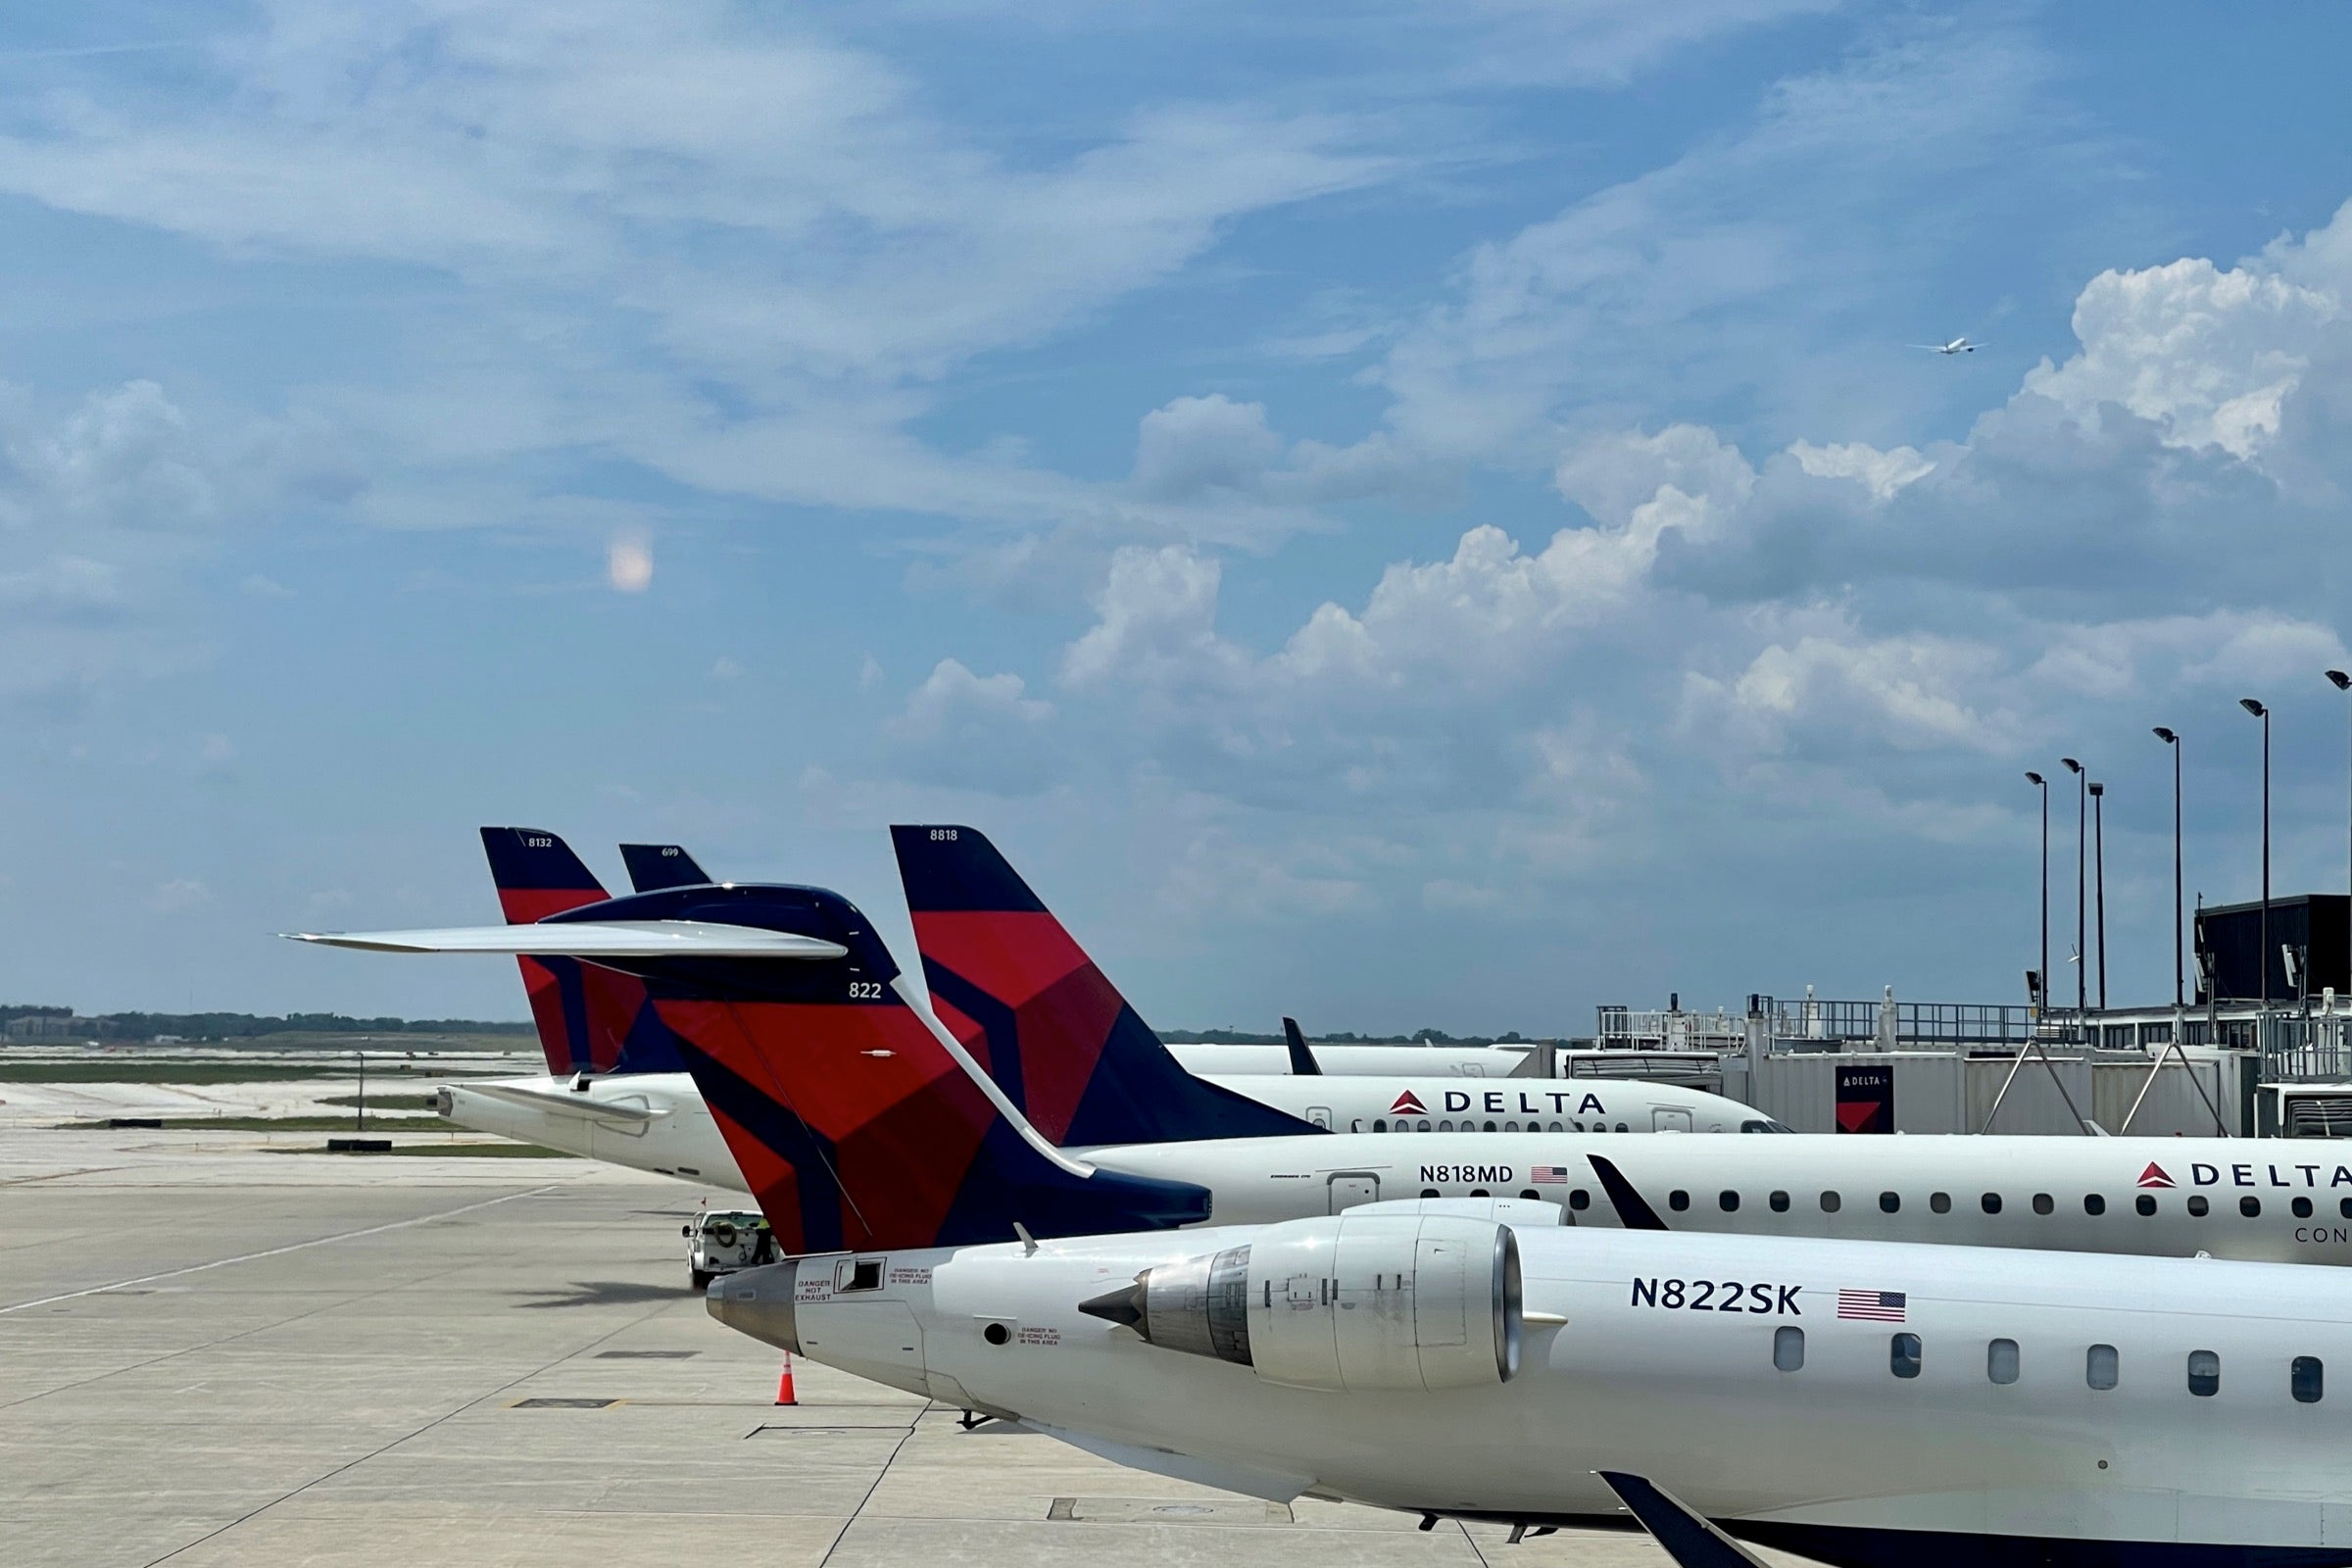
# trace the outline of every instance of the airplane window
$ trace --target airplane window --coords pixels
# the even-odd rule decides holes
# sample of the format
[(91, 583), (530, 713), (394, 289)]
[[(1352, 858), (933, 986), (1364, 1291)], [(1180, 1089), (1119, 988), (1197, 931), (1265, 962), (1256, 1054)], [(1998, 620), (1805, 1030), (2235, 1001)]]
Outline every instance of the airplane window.
[(2186, 1365), (2187, 1388), (2194, 1396), (2210, 1396), (2218, 1393), (2220, 1385), (2220, 1362), (2218, 1353), (2210, 1350), (2193, 1350), (2188, 1355)]
[(1930, 1196), (1930, 1205), (1932, 1212), (1938, 1214), (1949, 1213), (1951, 1205), (1950, 1196), (1946, 1193), (1936, 1192)]
[(1503, 1126), (1503, 1130), (1510, 1132), (1516, 1132), (1520, 1130), (1519, 1123), (1515, 1120), (1507, 1120)]
[(1425, 1132), (1432, 1130), (1431, 1123), (1428, 1119), (1421, 1119), (1418, 1123), (1418, 1130)]
[(1548, 1130), (1555, 1133), (1563, 1131), (1562, 1123), (1556, 1119), (1548, 1123)]
[(1620, 1133), (1628, 1132), (1630, 1129), (1627, 1123), (1620, 1121), (1616, 1126), (1616, 1131)]
[(1997, 1214), (2002, 1211), (2003, 1200), (1999, 1194), (1990, 1192), (1981, 1195), (1981, 1207), (1985, 1214)]
[(2339, 1201), (2339, 1212), (2343, 1217), (2352, 1218), (2352, 1197), (2347, 1197)]
[(1533, 1189), (1521, 1190), (1519, 1196), (1522, 1200), (1540, 1200), (1542, 1196), (1539, 1192)]
[(2324, 1369), (2320, 1357), (2300, 1356), (2293, 1359), (2290, 1369), (2290, 1391), (2296, 1402), (2315, 1403), (2322, 1399), (2324, 1389)]
[(1586, 1130), (1584, 1122), (1579, 1118), (1572, 1123), (1573, 1130), (1581, 1133)]
[(1824, 1191), (1820, 1196), (1819, 1203), (1823, 1212), (1830, 1213), (1838, 1212), (1841, 1205), (1840, 1196), (1836, 1191)]
[(1426, 1188), (1421, 1191), (1420, 1196), (1424, 1199), (1433, 1199), (1440, 1196), (1439, 1190), (1434, 1188)]
[(1791, 1372), (1802, 1369), (1804, 1359), (1804, 1330), (1790, 1324), (1776, 1329), (1773, 1345), (1773, 1363), (1778, 1370)]
[(1725, 1190), (1719, 1194), (1719, 1207), (1726, 1212), (1733, 1212), (1738, 1210), (1740, 1204), (1740, 1196), (1737, 1191)]
[(2304, 1197), (2295, 1197), (2290, 1205), (2292, 1214), (2298, 1218), (2308, 1218), (2312, 1216), (2313, 1206), (2311, 1200)]
[(1678, 1189), (1669, 1193), (1669, 1207), (1676, 1211), (1684, 1211), (1690, 1207), (1690, 1197), (1687, 1191)]
[(1900, 1333), (1890, 1336), (1890, 1369), (1895, 1377), (1907, 1379), (1919, 1377), (1921, 1369), (1922, 1348), (1920, 1337), (1910, 1333)]
[(1591, 1200), (1589, 1191), (1580, 1188), (1572, 1190), (1569, 1196), (1569, 1207), (1573, 1210), (1584, 1210), (1590, 1206)]
[(2262, 1211), (2261, 1200), (2257, 1197), (2250, 1195), (2241, 1197), (2239, 1203), (2241, 1214), (2247, 1217), (2258, 1217)]
[(1375, 1118), (1373, 1126), (1375, 1132), (1385, 1132), (1389, 1130), (1386, 1118)]
[(2044, 1193), (2037, 1193), (2033, 1197), (2032, 1205), (2034, 1213), (2038, 1215), (2050, 1215), (2054, 1208), (2054, 1200), (2051, 1195)]
[(1782, 1213), (1788, 1211), (1790, 1204), (1789, 1195), (1784, 1190), (1774, 1190), (1768, 1196), (1768, 1205), (1773, 1212)]
[(2143, 1193), (2136, 1198), (2134, 1203), (2135, 1211), (2142, 1216), (2153, 1216), (2157, 1211), (2157, 1202), (2152, 1195)]
[(1989, 1341), (1987, 1348), (1987, 1378), (1994, 1385), (2009, 1385), (2018, 1382), (2020, 1370), (2020, 1357), (2019, 1345), (2014, 1340), (2000, 1338)]
[(2091, 1215), (2100, 1215), (2104, 1213), (2106, 1205), (2104, 1196), (2097, 1194), (2087, 1194), (2082, 1200), (2085, 1213)]
[(1885, 1213), (1894, 1213), (1899, 1211), (1901, 1201), (1898, 1194), (1889, 1191), (1881, 1193), (1879, 1199), (1879, 1205)]
[(1490, 1190), (1484, 1189), (1473, 1189), (1469, 1196), (1480, 1198), (1492, 1197)]
[(2085, 1373), (2087, 1386), (2094, 1391), (2106, 1391), (2116, 1389), (2119, 1379), (2119, 1354), (2115, 1347), (2108, 1345), (2091, 1345), (2086, 1352)]
[(2186, 1207), (2189, 1215), (2201, 1217), (2209, 1212), (2209, 1202), (2205, 1195), (2197, 1194), (2189, 1197), (2186, 1200)]
[(1359, 1117), (1351, 1119), (1350, 1132), (1361, 1133), (1364, 1129), (1364, 1119)]
[[(1450, 1119), (1443, 1119), (1439, 1122), (1438, 1130), (1447, 1132), (1454, 1131), (1453, 1124)], [(1466, 1124), (1464, 1130), (1469, 1130)]]

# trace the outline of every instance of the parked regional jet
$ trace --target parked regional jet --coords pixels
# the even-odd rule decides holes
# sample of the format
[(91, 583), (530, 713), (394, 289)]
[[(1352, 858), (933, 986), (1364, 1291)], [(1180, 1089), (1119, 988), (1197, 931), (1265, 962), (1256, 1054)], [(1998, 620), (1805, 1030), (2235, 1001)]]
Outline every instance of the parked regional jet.
[[(2331, 1161), (2258, 1157), (2257, 1146), (2219, 1141), (1962, 1137), (1632, 1138), (1562, 1131), (1339, 1133), (1099, 1146), (1075, 1153), (1054, 1148), (916, 997), (856, 906), (825, 890), (760, 887), (685, 888), (564, 912), (531, 928), (312, 936), (309, 940), (388, 951), (560, 952), (644, 978), (662, 1022), (676, 1034), (719, 1131), (789, 1253), (1002, 1240), (954, 1195), (974, 1180), (1025, 1194), (1020, 1218), (1034, 1236), (1078, 1235), (1100, 1222), (1103, 1187), (1156, 1193), (1167, 1225), (1289, 1220), (1383, 1200), (1521, 1195), (1553, 1200), (1582, 1225), (1986, 1244), (2052, 1250), (2352, 1263), (2352, 1169)], [(1032, 1103), (1119, 1092), (1080, 1060), (1026, 1085)], [(1241, 1120), (1272, 1113), (1215, 1085), (1196, 1091)], [(920, 1214), (910, 1229), (881, 1232), (877, 1214)]]
[[(2352, 1364), (2352, 1311), (2328, 1272), (2262, 1263), (2045, 1254), (2027, 1266), (2003, 1250), (1823, 1240), (1583, 1231), (1387, 1203), (1287, 1224), (806, 1257), (715, 1281), (707, 1300), (718, 1320), (826, 1365), (1052, 1436), (1127, 1466), (1282, 1502), (1305, 1495), (1516, 1526), (1622, 1526), (1624, 1504), (1686, 1568), (1761, 1567), (1732, 1537), (1845, 1568), (2308, 1568), (2352, 1563), (2351, 1399), (2327, 1384)], [(1011, 1201), (988, 1216), (997, 1229), (1021, 1228), (1028, 1211)], [(1000, 1198), (956, 1189), (949, 1206), (967, 1213)]]
[[(977, 921), (1010, 941), (956, 950), (981, 982), (1003, 986), (1003, 963), (1061, 961), (1050, 996), (1021, 989), (1022, 1005), (1003, 1018), (1006, 1035), (989, 1061), (1005, 1091), (1062, 1146), (1388, 1129), (1392, 1121), (1493, 1130), (1550, 1123), (1579, 1130), (1783, 1131), (1738, 1101), (1678, 1086), (1594, 1079), (1479, 1082), (1454, 1078), (1330, 1075), (1200, 1077), (1187, 1073), (1040, 906), (1035, 931), (1008, 932), (987, 911), (952, 911), (933, 906), (959, 898), (954, 876), (965, 863), (1004, 866), (985, 839), (967, 829), (956, 858), (916, 861), (934, 892), (918, 919), (919, 930)], [(747, 1187), (736, 1168), (640, 978), (556, 956), (521, 958), (551, 1070), (547, 1078), (455, 1082), (435, 1089), (434, 1108), (459, 1125), (697, 1182)], [(576, 911), (608, 898), (599, 882), (557, 834), (530, 828), (483, 828), (482, 839), (508, 915), (538, 906)], [(711, 886), (709, 877), (679, 846), (623, 845), (633, 883), (644, 893)], [(1037, 1070), (1041, 1095), (1027, 1099), (1020, 1042), (1033, 1034), (1054, 1059)], [(1045, 1080), (1046, 1070), (1073, 1067), (1079, 1054), (1095, 1064), (1088, 1078)], [(1112, 1036), (1073, 1042), (1071, 1032), (1099, 1025)], [(1309, 1070), (1315, 1065), (1301, 1039), (1292, 1053)], [(636, 1070), (653, 1060), (669, 1062), (673, 1071)], [(942, 970), (945, 983), (968, 989), (968, 983)]]

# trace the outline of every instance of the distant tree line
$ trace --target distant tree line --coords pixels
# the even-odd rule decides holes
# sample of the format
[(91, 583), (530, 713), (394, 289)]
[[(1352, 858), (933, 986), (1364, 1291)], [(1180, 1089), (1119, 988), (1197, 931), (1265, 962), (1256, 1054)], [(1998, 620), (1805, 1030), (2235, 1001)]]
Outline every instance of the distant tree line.
[[(319, 1034), (468, 1034), (527, 1036), (535, 1031), (532, 1023), (457, 1019), (358, 1018), (330, 1012), (267, 1015), (220, 1011), (178, 1014), (128, 1011), (94, 1015), (97, 1020), (112, 1024), (120, 1035), (135, 1040), (170, 1034), (191, 1040), (246, 1039), (292, 1032)], [(33, 1016), (74, 1017), (71, 1006), (0, 1004), (0, 1020)]]
[[(1455, 1036), (1435, 1028), (1424, 1028), (1408, 1034), (1373, 1035), (1348, 1032), (1308, 1033), (1307, 1038), (1315, 1043), (1384, 1045), (1432, 1045), (1477, 1047), (1498, 1044), (1536, 1043), (1514, 1030), (1495, 1036)], [(1174, 1031), (1163, 1034), (1163, 1040), (1219, 1044), (1283, 1045), (1286, 1037), (1279, 1033), (1258, 1033), (1220, 1028), (1195, 1031)]]

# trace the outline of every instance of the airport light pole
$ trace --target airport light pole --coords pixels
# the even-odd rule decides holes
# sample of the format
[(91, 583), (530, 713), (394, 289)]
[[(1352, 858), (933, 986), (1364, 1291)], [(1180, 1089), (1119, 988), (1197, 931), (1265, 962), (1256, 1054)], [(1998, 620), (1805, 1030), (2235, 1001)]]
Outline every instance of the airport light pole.
[(2180, 735), (2168, 727), (2156, 726), (2152, 733), (2172, 750), (2175, 777), (2175, 925), (2176, 1013), (2184, 1005), (2182, 834), (2181, 829), (2181, 768)]
[(2267, 1014), (2270, 998), (2269, 984), (2271, 891), (2271, 773), (2270, 711), (2264, 704), (2253, 698), (2241, 698), (2240, 705), (2248, 713), (2261, 719), (2263, 731), (2262, 748), (2262, 893), (2259, 962), (2261, 1010)]
[(2093, 808), (2094, 863), (2094, 886), (2096, 905), (2096, 945), (2099, 977), (2098, 998), (2103, 1015), (2108, 1002), (2105, 966), (2103, 847), (2103, 783), (2092, 781), (2087, 786)]
[[(2347, 922), (2347, 960), (2346, 983), (2343, 995), (2352, 998), (2352, 847), (2348, 847)], [(2352, 673), (2337, 669), (2330, 669), (2326, 672), (2328, 678), (2339, 692), (2352, 692)]]
[(2087, 815), (2086, 774), (2081, 761), (2072, 758), (2061, 758), (2062, 764), (2079, 779), (2078, 859), (2078, 928), (2075, 946), (2075, 964), (2078, 975), (2078, 1022), (2082, 1021), (2087, 1010), (2087, 959), (2085, 952), (2086, 866), (2085, 861)]
[(2050, 977), (2047, 962), (2049, 924), (2048, 882), (2049, 812), (2047, 781), (2040, 773), (2029, 770), (2025, 775), (2040, 794), (2040, 939), (2036, 1023), (2037, 1031), (2048, 1010)]

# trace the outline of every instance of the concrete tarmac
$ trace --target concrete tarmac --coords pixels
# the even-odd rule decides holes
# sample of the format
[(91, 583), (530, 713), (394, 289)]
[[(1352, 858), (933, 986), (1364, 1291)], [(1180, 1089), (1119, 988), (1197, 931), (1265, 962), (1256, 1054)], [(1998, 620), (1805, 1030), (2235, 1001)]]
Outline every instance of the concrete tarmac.
[(1502, 1530), (1446, 1524), (1424, 1535), (1411, 1517), (1307, 1501), (1286, 1508), (1117, 1468), (1045, 1438), (999, 1428), (959, 1431), (953, 1411), (804, 1362), (796, 1366), (800, 1404), (775, 1407), (776, 1354), (711, 1321), (687, 1284), (678, 1227), (702, 1195), (682, 1184), (578, 1160), (339, 1156), (285, 1152), (284, 1140), (228, 1134), (72, 1131), (0, 1122), (0, 1564), (278, 1568), (282, 1565), (652, 1565), (703, 1558), (793, 1568), (1089, 1568), (1107, 1562), (1258, 1568), (1613, 1568), (1668, 1562), (1643, 1537), (1570, 1533), (1507, 1547)]

